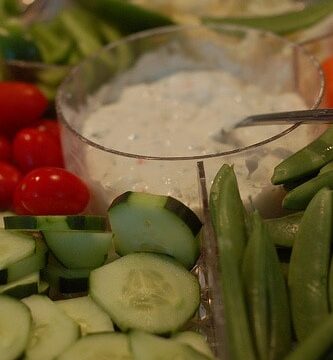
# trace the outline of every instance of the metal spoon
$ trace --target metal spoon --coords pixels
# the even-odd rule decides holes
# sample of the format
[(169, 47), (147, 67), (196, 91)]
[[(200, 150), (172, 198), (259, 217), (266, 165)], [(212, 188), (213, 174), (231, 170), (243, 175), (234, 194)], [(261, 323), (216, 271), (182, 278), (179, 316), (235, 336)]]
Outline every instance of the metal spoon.
[(292, 125), (297, 123), (308, 124), (328, 124), (333, 122), (333, 109), (317, 109), (313, 110), (299, 110), (283, 112), (260, 114), (251, 115), (243, 119), (235, 124), (232, 128), (227, 130), (221, 129), (218, 133), (214, 135), (214, 140), (223, 143), (230, 140), (230, 132), (234, 129), (242, 127), (254, 126), (263, 125)]

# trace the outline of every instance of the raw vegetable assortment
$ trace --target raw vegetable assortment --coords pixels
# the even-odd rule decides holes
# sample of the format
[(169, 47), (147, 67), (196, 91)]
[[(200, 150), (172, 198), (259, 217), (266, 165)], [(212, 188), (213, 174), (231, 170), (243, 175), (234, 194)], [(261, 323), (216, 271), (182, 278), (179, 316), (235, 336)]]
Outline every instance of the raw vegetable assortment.
[[(110, 206), (107, 217), (89, 215), (25, 216), (13, 215), (4, 217), (5, 228), (0, 235), (0, 247), (4, 242), (7, 250), (0, 254), (0, 291), (0, 303), (8, 304), (17, 318), (16, 324), (10, 324), (0, 311), (0, 329), (16, 341), (4, 344), (0, 357), (9, 360), (22, 356), (29, 360), (122, 358), (131, 359), (155, 359), (162, 354), (167, 359), (174, 358), (206, 360), (215, 358), (203, 336), (193, 331), (184, 331), (188, 322), (197, 312), (200, 302), (200, 285), (197, 277), (190, 271), (199, 257), (201, 222), (193, 212), (181, 202), (168, 196), (129, 192), (117, 197)], [(115, 253), (113, 243), (116, 238), (127, 251), (121, 257)], [(75, 298), (55, 300), (68, 295)]]
[[(221, 167), (214, 180), (210, 194), (210, 209), (218, 246), (222, 296), (225, 309), (226, 329), (230, 358), (234, 360), (241, 359), (298, 359), (307, 360), (328, 359), (333, 345), (332, 337), (324, 332), (332, 329), (332, 260), (331, 243), (332, 239), (333, 185), (331, 181), (320, 181), (332, 173), (332, 160), (330, 154), (333, 142), (331, 126), (324, 133), (311, 143), (276, 166), (272, 179), (273, 184), (282, 184), (288, 190), (281, 204), (286, 208), (298, 210), (281, 218), (263, 219), (257, 211), (246, 212), (240, 198), (237, 183), (233, 167), (226, 164)], [(245, 236), (240, 237), (236, 234), (245, 226)], [(290, 253), (287, 260), (283, 257), (283, 253)], [(233, 233), (229, 228), (236, 229)]]

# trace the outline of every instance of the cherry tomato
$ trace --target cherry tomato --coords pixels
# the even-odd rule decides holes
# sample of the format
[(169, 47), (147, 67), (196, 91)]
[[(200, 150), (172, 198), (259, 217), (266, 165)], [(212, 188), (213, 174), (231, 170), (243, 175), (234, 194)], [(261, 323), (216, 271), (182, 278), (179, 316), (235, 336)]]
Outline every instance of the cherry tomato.
[(9, 161), (11, 158), (11, 144), (7, 138), (3, 136), (0, 135), (0, 161)]
[(46, 109), (48, 105), (47, 99), (39, 89), (35, 85), (22, 82), (16, 82), (0, 82), (0, 132), (7, 135), (12, 135), (21, 128), (29, 126), (40, 118)]
[(5, 162), (0, 162), (0, 210), (5, 210), (9, 209), (12, 203), (13, 195), (16, 188), (22, 177), (21, 172), (16, 168), (12, 165)]
[(57, 120), (53, 120), (43, 119), (36, 125), (37, 130), (41, 131), (45, 131), (55, 136), (60, 142), (60, 131), (59, 124)]
[(32, 170), (24, 177), (16, 188), (15, 195), (15, 202), (16, 206), (29, 212), (35, 215), (65, 215), (81, 213), (87, 206), (90, 196), (89, 191), (86, 185), (82, 180), (72, 173), (62, 168), (52, 167), (45, 167)]
[(322, 68), (324, 73), (325, 83), (326, 85), (324, 97), (324, 104), (326, 107), (333, 108), (333, 57), (328, 57), (322, 64)]
[(15, 136), (13, 142), (13, 159), (20, 169), (25, 173), (33, 169), (40, 167), (48, 166), (63, 167), (64, 164), (61, 146), (59, 139), (47, 131), (40, 131), (34, 128), (26, 128), (19, 131)]

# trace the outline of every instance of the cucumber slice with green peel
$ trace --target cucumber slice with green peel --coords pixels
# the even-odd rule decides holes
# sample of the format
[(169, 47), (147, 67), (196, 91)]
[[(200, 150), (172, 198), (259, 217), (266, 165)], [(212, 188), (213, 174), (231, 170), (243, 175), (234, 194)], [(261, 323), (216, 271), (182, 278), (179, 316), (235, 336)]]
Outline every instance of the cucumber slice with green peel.
[(104, 264), (107, 258), (109, 251), (112, 246), (112, 236), (111, 232), (99, 232), (77, 231), (73, 230), (69, 231), (63, 231), (43, 230), (42, 232), (46, 243), (58, 261), (64, 266), (70, 269), (87, 268), (95, 268)]
[(8, 265), (8, 267), (4, 269), (0, 270), (0, 285), (9, 283), (20, 279), (30, 274), (38, 271), (45, 267), (47, 259), (47, 248), (43, 241), (39, 239), (36, 239), (36, 244), (35, 253), (20, 260), (12, 264)]
[(8, 360), (19, 359), (27, 345), (29, 337), (32, 321), (31, 314), (27, 306), (20, 301), (8, 296), (0, 295), (0, 360)]
[(8, 216), (4, 217), (4, 223), (6, 229), (15, 229), (26, 230), (30, 229), (41, 230), (82, 230), (101, 231), (105, 231), (107, 227), (107, 218), (103, 216), (87, 215), (70, 215), (64, 216), (60, 215), (48, 216), (27, 216), (18, 215), (16, 216)]
[(214, 359), (215, 357), (208, 343), (204, 337), (204, 336), (197, 332), (193, 331), (185, 331), (177, 333), (176, 334), (172, 336), (172, 339), (192, 347), (194, 349), (198, 352), (203, 354), (209, 358), (210, 359)]
[(50, 287), (49, 283), (45, 281), (41, 280), (40, 281), (38, 285), (38, 294), (43, 295), (48, 295)]
[(18, 231), (0, 230), (0, 269), (4, 269), (8, 267), (8, 265), (12, 264), (28, 256), (32, 255), (35, 251), (35, 240), (32, 234), (28, 234)]
[(54, 302), (47, 297), (42, 295), (33, 295), (22, 300), (29, 308), (31, 312), (33, 320), (33, 326), (30, 335), (28, 344), (25, 353), (25, 360), (52, 360), (63, 352), (67, 348), (79, 338), (79, 326), (59, 308), (58, 308)]
[(170, 339), (163, 338), (150, 334), (139, 331), (132, 331), (129, 336), (130, 341), (130, 345), (133, 355), (134, 360), (168, 360), (172, 359), (191, 360), (207, 360), (212, 359), (197, 351), (192, 347), (177, 341)]
[(79, 324), (81, 331), (81, 335), (85, 335), (98, 332), (110, 332), (114, 331), (114, 327), (109, 315), (88, 296), (84, 296), (75, 298), (63, 300), (59, 300), (55, 302), (69, 317)]
[(88, 281), (90, 273), (93, 269), (69, 269), (65, 268), (59, 264), (48, 263), (44, 271), (43, 272), (45, 279), (57, 292), (65, 294), (74, 293), (82, 293), (88, 291)]
[(121, 360), (134, 360), (131, 354), (128, 337), (126, 334), (117, 333), (113, 332), (114, 333), (109, 333), (91, 334), (80, 339), (56, 359), (59, 360), (100, 360), (104, 359)]
[(38, 287), (40, 278), (39, 271), (26, 276), (21, 279), (11, 282), (5, 285), (0, 285), (0, 294), (4, 294), (20, 299), (38, 293)]
[(168, 196), (136, 192), (126, 192), (114, 200), (108, 211), (109, 220), (114, 238), (114, 243), (116, 251), (119, 255), (124, 255), (135, 252), (152, 252), (165, 254), (173, 257), (183, 264), (187, 268), (193, 267), (199, 255), (200, 249), (200, 242), (199, 235), (202, 225), (199, 219), (194, 212), (178, 200)]
[(110, 316), (113, 321), (121, 330), (138, 329), (154, 333), (167, 333), (174, 332), (180, 328), (193, 316), (199, 305), (200, 299), (200, 288), (197, 278), (176, 261), (168, 256), (149, 253), (134, 253), (120, 258), (91, 272), (89, 283), (89, 292), (91, 296)]

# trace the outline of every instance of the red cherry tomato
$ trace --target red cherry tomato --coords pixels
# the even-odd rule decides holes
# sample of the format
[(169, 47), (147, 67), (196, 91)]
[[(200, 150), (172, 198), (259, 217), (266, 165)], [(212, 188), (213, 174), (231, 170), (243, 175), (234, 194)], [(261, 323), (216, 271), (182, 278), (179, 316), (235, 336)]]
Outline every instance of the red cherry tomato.
[(324, 73), (325, 82), (326, 88), (325, 86), (324, 101), (324, 106), (331, 108), (333, 108), (333, 57), (328, 57), (322, 64), (322, 68)]
[(35, 168), (47, 166), (64, 167), (64, 163), (60, 141), (53, 135), (46, 131), (42, 131), (32, 128), (26, 128), (19, 131), (15, 136), (13, 142), (13, 159), (20, 169), (25, 173)]
[(8, 135), (12, 135), (21, 128), (29, 126), (38, 120), (45, 111), (48, 105), (47, 99), (39, 89), (35, 85), (22, 82), (16, 82), (0, 82), (0, 132)]
[(0, 210), (4, 210), (9, 209), (12, 203), (13, 195), (16, 188), (22, 177), (21, 172), (13, 166), (9, 164), (4, 162), (0, 162)]
[(15, 202), (16, 206), (29, 212), (35, 215), (63, 215), (76, 214), (80, 213), (84, 210), (88, 203), (90, 196), (88, 188), (82, 180), (72, 173), (62, 168), (50, 167), (45, 167), (33, 170), (24, 177), (16, 188), (15, 195)]
[(45, 131), (55, 136), (60, 142), (60, 131), (59, 124), (57, 120), (53, 120), (43, 119), (43, 120), (39, 122), (37, 126), (36, 125), (37, 130), (41, 131)]
[(3, 136), (0, 135), (0, 161), (9, 161), (11, 158), (11, 144), (7, 138)]

